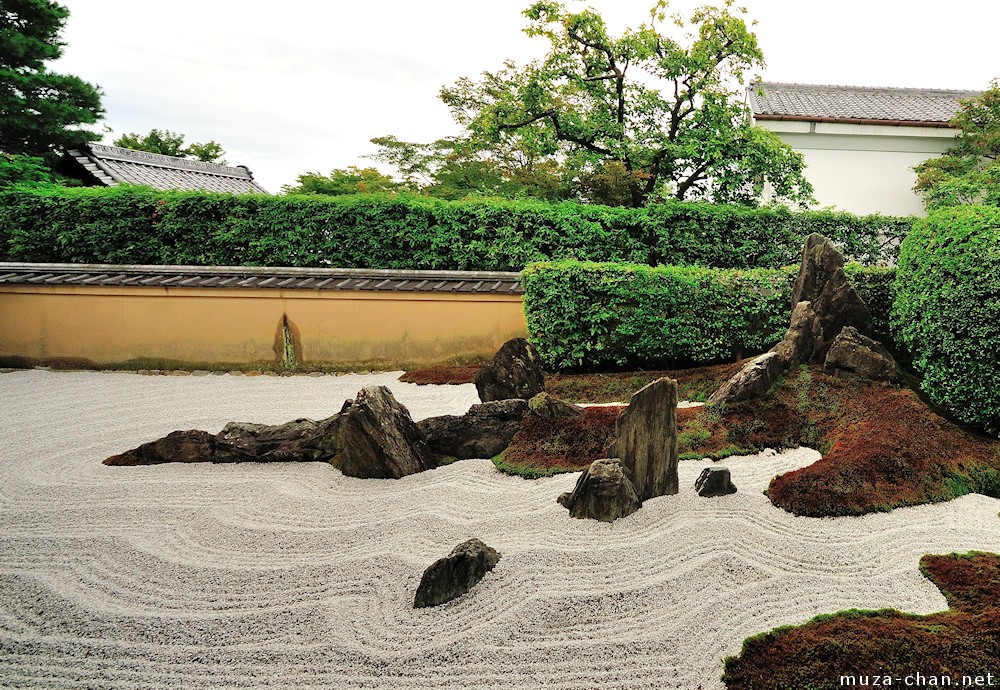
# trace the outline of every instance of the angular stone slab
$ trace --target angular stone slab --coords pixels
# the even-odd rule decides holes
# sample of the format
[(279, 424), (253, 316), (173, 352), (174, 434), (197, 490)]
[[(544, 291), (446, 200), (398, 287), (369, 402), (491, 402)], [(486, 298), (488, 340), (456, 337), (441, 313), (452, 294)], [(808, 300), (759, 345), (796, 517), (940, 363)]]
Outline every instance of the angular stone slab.
[(668, 378), (662, 378), (647, 385), (632, 396), (629, 404), (616, 421), (616, 440), (612, 446), (611, 454), (619, 459), (631, 474), (631, 479), (640, 503), (653, 497), (678, 493), (676, 408), (677, 404), (677, 382)]
[(789, 327), (782, 341), (772, 349), (781, 359), (785, 369), (792, 369), (802, 364), (814, 362), (824, 349), (823, 325), (807, 300), (796, 303), (792, 313)]
[(413, 421), (407, 409), (397, 401), (386, 386), (364, 387), (358, 394), (353, 404), (342, 416), (340, 431), (344, 449), (341, 457), (340, 470), (347, 476), (362, 478), (398, 478), (437, 467), (437, 462), (423, 434)]
[(763, 397), (785, 369), (779, 353), (772, 351), (759, 356), (749, 362), (738, 372), (709, 397), (707, 404), (731, 403)]
[(160, 439), (146, 443), (120, 454), (106, 458), (102, 463), (111, 466), (127, 466), (148, 465), (177, 462), (181, 463), (204, 462), (212, 462), (216, 440), (213, 435), (201, 430), (189, 430), (187, 431), (175, 431)]
[(830, 348), (824, 363), (824, 371), (836, 375), (852, 374), (872, 381), (894, 382), (898, 381), (894, 358), (882, 344), (861, 334), (853, 327), (847, 326), (836, 338)]
[(414, 608), (420, 608), (440, 605), (463, 595), (482, 580), (486, 573), (492, 570), (500, 559), (502, 555), (478, 539), (473, 538), (459, 545), (447, 556), (433, 563), (424, 572), (414, 598)]
[(641, 506), (633, 484), (630, 479), (629, 472), (618, 459), (600, 459), (593, 462), (580, 476), (572, 492), (564, 493), (557, 499), (559, 503), (568, 509), (571, 517), (592, 519), (608, 522), (624, 517), (638, 510)]
[(466, 414), (461, 416), (447, 415), (427, 418), (416, 423), (419, 429), (423, 432), (432, 451), (436, 453), (461, 459), (480, 458), (492, 458), (507, 448), (520, 428), (522, 421), (528, 412), (528, 402), (520, 399), (509, 399), (473, 405)]

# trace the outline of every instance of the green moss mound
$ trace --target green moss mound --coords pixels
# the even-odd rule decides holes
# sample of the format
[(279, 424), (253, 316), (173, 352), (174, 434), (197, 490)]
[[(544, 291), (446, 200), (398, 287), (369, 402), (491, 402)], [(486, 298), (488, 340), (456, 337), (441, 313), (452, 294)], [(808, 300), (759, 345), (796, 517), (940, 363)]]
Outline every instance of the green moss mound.
[[(989, 674), (996, 686), (1000, 681), (1000, 555), (972, 551), (966, 554), (924, 556), (919, 563), (922, 573), (941, 589), (951, 609), (927, 616), (905, 614), (893, 610), (871, 611), (848, 611), (818, 617), (802, 626), (780, 628), (745, 640), (740, 656), (726, 659), (723, 679), (729, 690), (841, 690), (843, 677), (854, 677), (855, 687), (904, 686), (906, 677), (914, 678), (913, 687), (917, 687), (915, 674), (920, 673), (925, 678), (951, 678), (953, 687), (963, 687), (963, 677), (983, 679), (964, 687), (987, 687)], [(893, 680), (887, 685), (883, 680), (887, 676)]]

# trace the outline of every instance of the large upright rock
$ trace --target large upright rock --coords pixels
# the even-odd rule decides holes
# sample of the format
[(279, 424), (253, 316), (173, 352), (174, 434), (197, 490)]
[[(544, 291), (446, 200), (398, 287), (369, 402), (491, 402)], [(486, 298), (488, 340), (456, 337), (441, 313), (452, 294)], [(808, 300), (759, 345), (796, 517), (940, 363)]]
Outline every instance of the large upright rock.
[(482, 458), (492, 458), (507, 448), (520, 428), (522, 421), (528, 412), (528, 402), (520, 399), (509, 399), (489, 402), (471, 406), (468, 412), (461, 416), (447, 415), (427, 418), (417, 423), (418, 428), (423, 432), (432, 451), (439, 454), (459, 459)]
[(677, 394), (677, 382), (668, 378), (662, 378), (647, 385), (632, 396), (629, 404), (616, 421), (616, 439), (611, 450), (611, 455), (620, 458), (623, 465), (629, 470), (639, 503), (657, 496), (677, 494), (678, 489), (677, 427), (676, 422)]
[(870, 336), (873, 330), (871, 314), (867, 306), (855, 289), (851, 286), (843, 269), (844, 261), (842, 254), (837, 250), (831, 241), (819, 234), (814, 233), (807, 236), (803, 249), (801, 267), (793, 290), (792, 307), (803, 301), (810, 301), (813, 312), (818, 316), (823, 328), (823, 344), (813, 363), (822, 362), (830, 345), (845, 326), (853, 326), (863, 335)]
[(894, 382), (898, 380), (894, 359), (885, 347), (878, 342), (861, 334), (853, 327), (847, 325), (835, 340), (828, 351), (824, 365), (824, 371), (836, 375), (851, 374), (874, 381)]
[(341, 458), (340, 470), (347, 476), (363, 478), (397, 478), (435, 468), (437, 463), (424, 435), (413, 421), (407, 409), (395, 400), (390, 390), (384, 386), (362, 388), (352, 406), (342, 415), (340, 431), (344, 448)]
[(528, 400), (544, 390), (544, 376), (540, 366), (540, 359), (536, 349), (525, 338), (518, 338), (509, 341), (500, 348), (489, 365), (485, 366), (476, 373), (475, 384), (481, 401), (485, 402), (515, 398)]
[(478, 539), (473, 538), (459, 545), (447, 556), (435, 562), (425, 570), (415, 595), (414, 608), (419, 608), (439, 605), (460, 597), (481, 581), (487, 572), (493, 569), (500, 559), (501, 554)]
[(641, 505), (628, 471), (618, 459), (600, 459), (593, 462), (580, 476), (572, 492), (564, 493), (556, 500), (569, 510), (571, 517), (592, 519), (609, 522), (628, 515), (638, 510)]

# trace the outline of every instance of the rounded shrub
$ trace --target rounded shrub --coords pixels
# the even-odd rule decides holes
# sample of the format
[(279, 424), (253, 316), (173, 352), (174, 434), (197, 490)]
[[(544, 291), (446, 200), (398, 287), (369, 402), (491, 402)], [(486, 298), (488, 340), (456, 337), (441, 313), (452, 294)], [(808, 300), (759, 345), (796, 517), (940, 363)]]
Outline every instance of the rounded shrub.
[(915, 367), (923, 374), (922, 387), (932, 400), (948, 409), (959, 419), (982, 428), (994, 435), (1000, 435), (1000, 207), (967, 206), (940, 210), (917, 223), (902, 245), (897, 274), (892, 321), (901, 341), (913, 354)]

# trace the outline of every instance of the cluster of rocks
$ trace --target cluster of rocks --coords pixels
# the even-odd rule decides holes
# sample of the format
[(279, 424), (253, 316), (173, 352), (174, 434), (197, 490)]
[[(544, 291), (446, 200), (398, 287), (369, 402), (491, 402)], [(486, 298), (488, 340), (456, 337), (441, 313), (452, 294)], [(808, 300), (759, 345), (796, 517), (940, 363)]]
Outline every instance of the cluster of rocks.
[(629, 405), (616, 420), (616, 439), (609, 450), (610, 458), (594, 461), (581, 475), (572, 491), (561, 495), (557, 501), (569, 510), (572, 517), (594, 519), (610, 522), (635, 512), (645, 500), (659, 496), (676, 494), (678, 490), (676, 421), (677, 385), (673, 379), (661, 378), (632, 395)]
[(871, 313), (863, 300), (847, 279), (843, 256), (827, 238), (815, 233), (808, 236), (804, 245), (800, 269), (793, 291), (793, 308), (789, 327), (783, 340), (768, 352), (752, 360), (710, 396), (709, 404), (738, 402), (762, 397), (783, 372), (803, 364), (823, 364), (825, 371), (837, 375), (854, 375), (877, 381), (895, 382), (897, 378), (895, 362), (886, 348), (872, 338), (873, 328)]
[(511, 443), (527, 413), (551, 417), (579, 414), (581, 410), (543, 394), (544, 378), (536, 349), (523, 338), (507, 342), (476, 379), (483, 404), (473, 405), (466, 414), (432, 417), (416, 423), (387, 387), (364, 387), (353, 401), (346, 401), (339, 413), (322, 420), (298, 419), (278, 426), (230, 421), (217, 435), (202, 430), (176, 431), (160, 439), (106, 459), (106, 465), (145, 465), (172, 462), (258, 462), (331, 461), (347, 476), (362, 478), (398, 478), (437, 467), (452, 460), (495, 456)]

